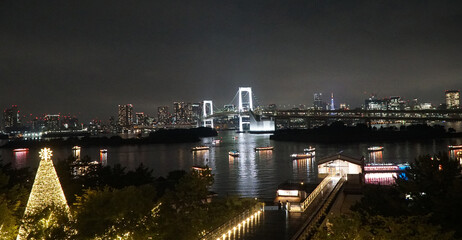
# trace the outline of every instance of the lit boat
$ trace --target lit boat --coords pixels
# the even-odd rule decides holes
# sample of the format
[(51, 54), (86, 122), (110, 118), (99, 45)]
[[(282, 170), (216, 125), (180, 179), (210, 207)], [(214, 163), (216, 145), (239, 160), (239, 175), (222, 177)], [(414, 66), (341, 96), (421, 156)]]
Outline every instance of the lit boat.
[(16, 148), (18, 149), (14, 149), (13, 152), (18, 152), (29, 151), (29, 148)]
[(310, 158), (315, 154), (308, 153), (305, 153), (301, 154), (291, 154), (290, 157), (294, 159), (299, 159)]
[(215, 145), (217, 145), (221, 143), (223, 141), (219, 139), (214, 139), (216, 140), (213, 140), (212, 144)]
[(371, 152), (378, 151), (383, 151), (383, 148), (385, 147), (379, 146), (371, 146), (373, 147), (368, 147), (367, 150)]
[(199, 171), (212, 170), (211, 168), (202, 166), (192, 166), (192, 170)]
[(268, 146), (266, 147), (257, 147), (256, 146), (255, 151), (271, 151), (275, 148), (272, 146)]
[(304, 152), (307, 153), (314, 153), (315, 152), (315, 148), (310, 146), (309, 147), (304, 149)]
[(462, 149), (462, 145), (452, 145), (448, 146), (449, 150), (451, 150)]
[(209, 147), (205, 146), (196, 146), (198, 147), (194, 147), (190, 150), (193, 151), (198, 151), (209, 150)]
[(107, 153), (107, 149), (100, 149), (100, 153)]
[(238, 151), (233, 150), (229, 152), (229, 155), (234, 157), (238, 157), (239, 155), (239, 151)]

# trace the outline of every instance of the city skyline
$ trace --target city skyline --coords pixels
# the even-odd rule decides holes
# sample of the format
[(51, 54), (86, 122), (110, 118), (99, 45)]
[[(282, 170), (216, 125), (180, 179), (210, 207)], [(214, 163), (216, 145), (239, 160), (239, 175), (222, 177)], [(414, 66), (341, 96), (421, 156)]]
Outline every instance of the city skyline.
[(444, 89), (461, 89), (462, 57), (459, 53), (462, 49), (461, 17), (462, 3), (455, 1), (425, 1), (391, 1), (383, 2), (361, 1), (315, 1), (302, 3), (269, 2), (183, 3), (174, 1), (125, 5), (121, 2), (90, 2), (43, 4), (6, 2), (1, 10), (0, 50), (3, 54), (0, 58), (2, 90), (0, 101), (5, 108), (16, 104), (26, 112), (35, 114), (67, 112), (88, 114), (88, 118), (105, 118), (115, 115), (114, 105), (130, 103), (137, 107), (137, 111), (155, 113), (158, 106), (169, 105), (174, 101), (196, 102), (211, 98), (219, 105), (228, 104), (239, 86), (250, 86), (262, 104), (310, 104), (314, 93), (321, 92), (327, 96), (333, 92), (336, 102), (358, 106), (373, 93), (381, 97), (397, 95), (426, 102), (442, 103)]

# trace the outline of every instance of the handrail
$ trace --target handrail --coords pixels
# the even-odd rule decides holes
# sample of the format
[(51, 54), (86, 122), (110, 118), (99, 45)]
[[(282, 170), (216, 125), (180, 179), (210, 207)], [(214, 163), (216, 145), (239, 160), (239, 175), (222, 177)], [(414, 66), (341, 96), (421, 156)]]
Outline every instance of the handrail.
[(330, 174), (328, 176), (324, 178), (321, 182), (310, 194), (301, 204), (301, 207), (302, 211), (305, 211), (312, 202), (319, 194), (322, 190), (328, 183), (332, 178), (332, 176), (334, 175)]
[(343, 185), (346, 180), (343, 176), (337, 183), (335, 187), (330, 194), (319, 210), (319, 207), (315, 216), (309, 220), (308, 224), (304, 223), (306, 224), (290, 239), (293, 240), (304, 240), (309, 238), (314, 232), (317, 228), (320, 221), (326, 214), (326, 212), (330, 207), (337, 194)]
[(244, 220), (249, 217), (252, 213), (256, 211), (264, 208), (264, 204), (260, 202), (258, 202), (252, 207), (245, 210), (219, 226), (203, 235), (200, 239), (203, 240), (212, 239), (214, 240), (218, 238), (216, 237), (221, 237), (221, 234), (227, 230), (236, 223), (242, 222)]

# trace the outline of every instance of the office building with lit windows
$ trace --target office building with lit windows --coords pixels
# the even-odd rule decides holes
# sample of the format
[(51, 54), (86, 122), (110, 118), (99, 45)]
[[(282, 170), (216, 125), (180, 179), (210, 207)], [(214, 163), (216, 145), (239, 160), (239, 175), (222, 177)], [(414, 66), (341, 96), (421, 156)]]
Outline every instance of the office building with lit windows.
[(445, 95), (447, 109), (459, 109), (460, 107), (460, 94), (459, 90), (446, 90)]
[(118, 105), (118, 125), (121, 129), (125, 130), (130, 128), (132, 127), (134, 122), (133, 119), (133, 105), (131, 104), (125, 104), (123, 105)]

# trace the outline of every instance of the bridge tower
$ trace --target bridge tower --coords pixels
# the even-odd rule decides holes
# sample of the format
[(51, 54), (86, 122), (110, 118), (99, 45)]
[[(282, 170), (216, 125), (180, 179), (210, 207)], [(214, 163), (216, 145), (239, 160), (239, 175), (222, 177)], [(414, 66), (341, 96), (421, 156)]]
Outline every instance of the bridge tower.
[(203, 102), (202, 113), (203, 111), (202, 120), (203, 118), (202, 125), (204, 127), (209, 127), (214, 128), (213, 119), (214, 118), (208, 117), (214, 114), (213, 113), (213, 104), (212, 100), (204, 100)]
[(239, 92), (238, 90), (239, 98), (238, 110), (239, 112), (239, 131), (242, 132), (244, 131), (244, 124), (249, 124), (250, 126), (250, 118), (249, 111), (253, 111), (252, 88), (250, 87), (239, 87)]

